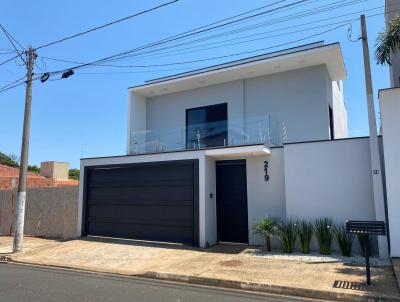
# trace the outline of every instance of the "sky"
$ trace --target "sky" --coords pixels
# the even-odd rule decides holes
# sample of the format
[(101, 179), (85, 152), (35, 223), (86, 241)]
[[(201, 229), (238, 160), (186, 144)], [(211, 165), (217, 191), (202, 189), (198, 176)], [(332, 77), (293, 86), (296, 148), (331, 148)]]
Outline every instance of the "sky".
[[(83, 157), (122, 155), (126, 153), (128, 87), (140, 84), (147, 80), (255, 55), (323, 40), (327, 43), (340, 42), (348, 75), (344, 83), (344, 95), (348, 113), (349, 135), (353, 137), (368, 135), (368, 122), (364, 79), (363, 58), (361, 41), (353, 42), (348, 39), (348, 27), (352, 24), (352, 40), (356, 40), (360, 33), (359, 14), (364, 11), (367, 16), (367, 27), (371, 54), (372, 72), (376, 109), (379, 114), (377, 90), (389, 87), (389, 73), (387, 67), (377, 66), (373, 57), (373, 52), (377, 35), (384, 29), (384, 0), (308, 0), (295, 6), (266, 14), (213, 31), (203, 33), (174, 43), (191, 42), (172, 49), (154, 52), (113, 62), (119, 65), (133, 65), (166, 64), (205, 59), (260, 49), (269, 49), (245, 55), (170, 66), (132, 68), (91, 66), (77, 70), (75, 74), (67, 79), (59, 80), (60, 76), (53, 76), (46, 82), (34, 81), (33, 91), (29, 163), (39, 165), (41, 161), (68, 161), (71, 168), (79, 168), (79, 160)], [(129, 20), (55, 45), (39, 49), (35, 69), (35, 74), (69, 68), (77, 64), (51, 60), (50, 58), (78, 62), (88, 62), (134, 48), (257, 8), (277, 2), (277, 0), (201, 0), (180, 0), (175, 3)], [(138, 0), (100, 1), (52, 1), (48, 0), (24, 1), (4, 0), (0, 12), (0, 22), (22, 46), (36, 47), (164, 3), (169, 1)], [(20, 155), (25, 95), (25, 87), (23, 85), (0, 93), (0, 151), (7, 154)], [(21, 60), (15, 59), (0, 67), (0, 87), (23, 77), (26, 72)], [(0, 63), (14, 55), (5, 52), (13, 46), (0, 31)], [(331, 24), (354, 19), (347, 25), (328, 32), (322, 33), (344, 23)], [(297, 0), (282, 0), (265, 11)], [(235, 33), (231, 31), (244, 28), (249, 30)], [(264, 24), (250, 30), (249, 25)], [(203, 41), (192, 42), (201, 38), (209, 38)], [(327, 4), (339, 6), (327, 8)]]

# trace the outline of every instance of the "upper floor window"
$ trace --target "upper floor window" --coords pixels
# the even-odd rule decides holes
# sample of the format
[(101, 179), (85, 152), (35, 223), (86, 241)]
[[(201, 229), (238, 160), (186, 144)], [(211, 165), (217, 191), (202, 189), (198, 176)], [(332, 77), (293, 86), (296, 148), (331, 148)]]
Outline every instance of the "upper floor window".
[(227, 103), (220, 104), (196, 108), (186, 110), (186, 147), (190, 149), (212, 147), (227, 145), (228, 134), (227, 117)]
[(330, 134), (330, 138), (332, 141), (335, 137), (334, 128), (334, 118), (333, 111), (330, 105), (329, 108), (329, 124)]

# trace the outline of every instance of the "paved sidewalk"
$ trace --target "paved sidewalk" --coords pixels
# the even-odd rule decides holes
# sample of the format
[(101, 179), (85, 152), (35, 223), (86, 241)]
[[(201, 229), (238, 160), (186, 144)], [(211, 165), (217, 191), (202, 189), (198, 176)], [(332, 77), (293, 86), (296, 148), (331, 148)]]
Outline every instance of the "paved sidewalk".
[(400, 287), (400, 258), (394, 258), (392, 259), (393, 267), (397, 280), (399, 289)]
[[(247, 246), (231, 246), (221, 245), (207, 249), (201, 249), (178, 245), (149, 243), (127, 240), (113, 240), (90, 238), (63, 242), (30, 237), (26, 237), (24, 252), (10, 257), (15, 261), (36, 264), (82, 269), (100, 272), (114, 273), (184, 281), (236, 287), (237, 283), (244, 287), (286, 293), (290, 291), (294, 294), (310, 296), (314, 293), (325, 293), (325, 298), (336, 298), (341, 297), (346, 298), (353, 297), (360, 301), (365, 301), (366, 296), (384, 296), (400, 297), (392, 266), (372, 267), (372, 278), (373, 286), (369, 288), (364, 288), (365, 276), (364, 267), (356, 265), (346, 265), (340, 262), (321, 263), (272, 259), (267, 259), (250, 255), (245, 252)], [(7, 246), (12, 246), (12, 237), (0, 237), (0, 256), (7, 251)]]

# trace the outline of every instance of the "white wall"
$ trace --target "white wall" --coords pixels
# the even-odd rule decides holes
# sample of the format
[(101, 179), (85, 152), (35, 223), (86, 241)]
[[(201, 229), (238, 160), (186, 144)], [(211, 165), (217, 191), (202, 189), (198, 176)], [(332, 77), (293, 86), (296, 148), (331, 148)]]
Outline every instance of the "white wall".
[(243, 81), (235, 81), (222, 84), (204, 87), (196, 89), (190, 90), (148, 98), (147, 103), (147, 130), (164, 129), (175, 129), (177, 130), (168, 135), (168, 140), (172, 145), (179, 144), (185, 145), (184, 141), (185, 137), (184, 127), (186, 126), (186, 111), (187, 109), (223, 103), (228, 103), (228, 127), (237, 120), (240, 123), (239, 130), (243, 130)]
[[(253, 234), (252, 227), (260, 218), (269, 217), (276, 217), (285, 218), (285, 184), (284, 177), (283, 148), (272, 148), (269, 156), (262, 157), (260, 156), (246, 158), (247, 185), (248, 205), (249, 244), (253, 245), (260, 245), (264, 244), (263, 240), (257, 235)], [(265, 181), (264, 162), (267, 159), (269, 164), (268, 173), (270, 177), (269, 181)]]
[(391, 257), (400, 257), (400, 172), (400, 137), (399, 133), (400, 123), (400, 88), (395, 89), (383, 90), (379, 93), (380, 108), (382, 123), (382, 132), (386, 179), (387, 205), (391, 247)]
[(336, 82), (334, 81), (331, 83), (332, 87), (332, 105), (334, 121), (334, 127), (335, 139), (346, 138), (348, 137), (348, 127), (347, 110), (344, 102), (343, 89), (343, 82), (341, 81)]
[[(347, 133), (347, 112), (343, 109), (342, 98), (340, 92), (332, 93), (332, 81), (325, 66), (321, 65), (312, 67), (277, 73), (271, 75), (251, 78), (210, 86), (205, 86), (180, 92), (145, 98), (146, 108), (143, 110), (143, 98), (132, 94), (131, 109), (141, 111), (129, 114), (132, 119), (139, 119), (138, 124), (142, 127), (145, 120), (147, 130), (154, 130), (162, 129), (163, 136), (167, 138), (167, 149), (174, 150), (173, 146), (185, 146), (185, 136), (184, 129), (186, 122), (186, 109), (222, 103), (228, 103), (228, 124), (230, 128), (229, 138), (233, 137), (232, 128), (239, 131), (245, 128), (247, 122), (253, 128), (256, 123), (250, 124), (254, 118), (269, 116), (286, 124), (289, 142), (325, 139), (329, 139), (329, 121), (328, 104), (332, 103), (334, 112), (338, 110), (334, 115), (338, 126), (337, 132), (341, 138)], [(131, 122), (132, 129), (136, 129), (136, 123)], [(171, 133), (165, 134), (165, 129), (172, 129)], [(232, 127), (234, 122), (239, 124)], [(132, 104), (138, 101), (138, 105)], [(250, 133), (249, 129), (245, 129)]]
[(215, 159), (208, 157), (205, 158), (206, 163), (205, 178), (205, 238), (206, 246), (211, 246), (217, 243), (217, 219), (216, 196), (216, 168)]
[(327, 217), (333, 218), (335, 223), (344, 223), (346, 219), (363, 220), (374, 220), (375, 216), (373, 198), (370, 161), (369, 144), (368, 138), (360, 138), (358, 139), (350, 139), (285, 145), (284, 152), (284, 161), (286, 197), (286, 213), (287, 217), (312, 219)]
[(288, 130), (288, 142), (314, 140), (325, 139), (329, 139), (329, 130), (328, 95), (328, 88), (326, 84), (329, 77), (326, 67), (321, 65), (302, 69), (294, 70), (246, 80), (245, 89), (245, 114), (247, 117), (256, 116), (263, 114), (269, 114), (280, 121), (285, 122)]
[(146, 130), (146, 98), (135, 94), (133, 92), (129, 92), (130, 96), (128, 102), (128, 120), (127, 143), (127, 154), (130, 154), (132, 150), (132, 131), (142, 131)]

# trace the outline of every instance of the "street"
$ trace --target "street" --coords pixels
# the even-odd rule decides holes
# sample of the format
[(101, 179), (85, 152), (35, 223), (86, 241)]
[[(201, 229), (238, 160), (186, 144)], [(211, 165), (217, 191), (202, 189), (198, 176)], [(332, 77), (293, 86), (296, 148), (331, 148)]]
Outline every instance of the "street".
[(16, 301), (20, 302), (29, 301), (56, 301), (61, 302), (82, 301), (139, 301), (143, 302), (158, 301), (188, 301), (192, 302), (203, 301), (278, 301), (318, 301), (307, 299), (243, 292), (233, 290), (175, 283), (129, 277), (123, 277), (112, 275), (104, 275), (67, 270), (38, 267), (6, 263), (0, 263), (0, 301)]

